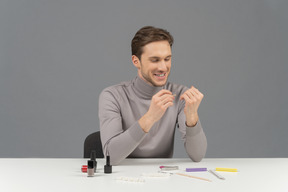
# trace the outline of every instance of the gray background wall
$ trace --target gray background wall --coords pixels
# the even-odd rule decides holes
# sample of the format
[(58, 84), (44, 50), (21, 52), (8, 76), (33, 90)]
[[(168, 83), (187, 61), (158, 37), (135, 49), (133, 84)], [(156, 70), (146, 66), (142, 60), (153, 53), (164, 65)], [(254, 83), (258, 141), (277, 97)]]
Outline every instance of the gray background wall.
[[(105, 87), (134, 78), (137, 70), (131, 63), (130, 41), (137, 30), (146, 24), (168, 29), (174, 35), (175, 43), (173, 50), (173, 66), (170, 81), (188, 86), (195, 85), (205, 96), (199, 108), (200, 118), (208, 139), (208, 149), (206, 157), (288, 157), (288, 131), (287, 127), (288, 107), (288, 55), (288, 23), (287, 0), (197, 0), (193, 1), (147, 0), (98, 1), (94, 0), (0, 0), (0, 157), (83, 157), (83, 141), (88, 134), (98, 130), (98, 95)], [(180, 135), (176, 132), (174, 157), (186, 157)]]

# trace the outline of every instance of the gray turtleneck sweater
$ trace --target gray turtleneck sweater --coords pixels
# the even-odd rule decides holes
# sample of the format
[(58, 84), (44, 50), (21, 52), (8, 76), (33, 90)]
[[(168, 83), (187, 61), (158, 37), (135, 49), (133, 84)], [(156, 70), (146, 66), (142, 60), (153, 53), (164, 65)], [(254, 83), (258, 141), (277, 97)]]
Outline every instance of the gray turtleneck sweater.
[[(185, 100), (179, 100), (180, 97), (188, 88), (184, 86), (174, 84), (167, 82), (165, 86), (161, 87), (155, 87), (148, 84), (138, 76), (130, 82), (124, 82), (107, 88), (102, 91), (99, 98), (99, 115), (101, 139), (105, 156), (109, 153), (112, 166), (118, 164), (127, 157), (136, 158), (171, 158), (173, 154), (175, 127), (177, 127), (181, 133), (185, 148), (187, 153), (192, 160), (198, 162), (205, 156), (207, 145), (206, 137), (199, 120), (194, 127), (187, 127), (185, 123), (186, 119), (184, 112)], [(166, 89), (177, 95), (175, 96), (174, 105), (168, 108), (165, 113), (159, 121), (155, 123), (148, 133), (145, 133), (139, 125), (138, 121), (148, 110), (152, 96), (162, 89)]]

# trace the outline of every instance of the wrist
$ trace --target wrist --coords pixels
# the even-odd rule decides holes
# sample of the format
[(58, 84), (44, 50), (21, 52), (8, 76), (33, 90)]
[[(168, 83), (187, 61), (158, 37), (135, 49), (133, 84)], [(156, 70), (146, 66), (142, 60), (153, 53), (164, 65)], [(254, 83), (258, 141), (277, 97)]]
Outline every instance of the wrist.
[(192, 115), (188, 118), (186, 116), (186, 126), (188, 127), (192, 127), (196, 126), (197, 123), (199, 118), (197, 113)]
[(142, 129), (145, 133), (148, 133), (151, 128), (152, 127), (154, 123), (153, 118), (152, 119), (149, 115), (145, 114), (145, 115), (141, 117), (138, 121), (139, 124)]

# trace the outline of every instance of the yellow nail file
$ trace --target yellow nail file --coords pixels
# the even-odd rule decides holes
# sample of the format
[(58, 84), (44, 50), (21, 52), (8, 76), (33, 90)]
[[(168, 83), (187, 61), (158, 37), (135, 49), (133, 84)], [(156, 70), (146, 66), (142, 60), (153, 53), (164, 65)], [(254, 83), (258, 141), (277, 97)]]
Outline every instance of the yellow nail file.
[(218, 171), (229, 172), (237, 172), (239, 171), (235, 168), (217, 168), (214, 170)]

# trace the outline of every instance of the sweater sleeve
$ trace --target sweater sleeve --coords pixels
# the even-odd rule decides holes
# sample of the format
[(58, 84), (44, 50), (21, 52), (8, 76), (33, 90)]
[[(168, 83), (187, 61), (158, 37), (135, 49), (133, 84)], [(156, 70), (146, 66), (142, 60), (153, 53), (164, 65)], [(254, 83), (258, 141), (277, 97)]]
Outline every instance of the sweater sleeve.
[(122, 124), (121, 110), (120, 109), (119, 102), (121, 102), (120, 98), (117, 97), (117, 94), (113, 93), (108, 88), (102, 91), (99, 97), (99, 113), (100, 131), (103, 150), (105, 157), (108, 153), (110, 157), (110, 161), (112, 165), (117, 165), (131, 153), (132, 153), (137, 146), (141, 143), (146, 134), (141, 128), (137, 120), (132, 126), (124, 130)]
[(184, 144), (186, 151), (188, 155), (191, 159), (192, 160), (196, 162), (200, 162), (204, 157), (206, 153), (207, 147), (207, 141), (206, 136), (201, 125), (200, 119), (194, 127), (187, 127), (186, 124), (186, 117), (184, 113), (184, 101), (182, 107), (178, 116), (178, 123), (179, 129), (182, 134), (182, 139), (184, 140)]

